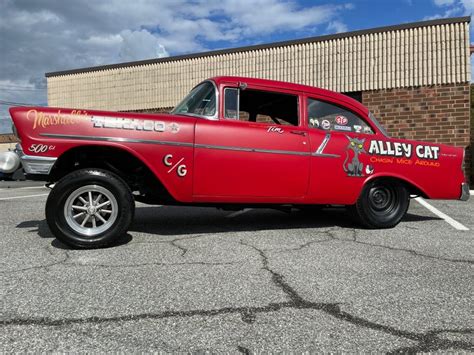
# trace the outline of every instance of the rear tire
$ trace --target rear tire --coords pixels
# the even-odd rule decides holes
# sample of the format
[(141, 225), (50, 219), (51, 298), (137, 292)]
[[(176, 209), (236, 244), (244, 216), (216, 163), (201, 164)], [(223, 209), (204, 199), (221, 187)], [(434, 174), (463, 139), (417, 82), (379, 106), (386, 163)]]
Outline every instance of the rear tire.
[(115, 174), (103, 169), (90, 168), (78, 170), (63, 177), (54, 187), (48, 197), (46, 205), (46, 217), (49, 228), (57, 239), (71, 247), (84, 249), (105, 247), (114, 244), (125, 234), (133, 219), (135, 206), (133, 196), (128, 186), (120, 177)]
[(351, 214), (364, 226), (368, 228), (392, 228), (396, 226), (406, 214), (409, 206), (409, 193), (403, 184), (396, 180), (383, 179), (371, 181), (365, 185), (355, 205), (349, 207)]

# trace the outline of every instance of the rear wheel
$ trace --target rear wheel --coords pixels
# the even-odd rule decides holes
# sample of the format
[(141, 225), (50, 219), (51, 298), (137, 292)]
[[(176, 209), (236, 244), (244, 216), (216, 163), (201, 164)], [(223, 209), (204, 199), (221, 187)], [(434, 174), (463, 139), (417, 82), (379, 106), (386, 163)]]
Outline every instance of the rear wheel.
[(64, 243), (75, 248), (95, 248), (108, 246), (114, 243), (125, 234), (133, 218), (134, 212), (134, 199), (128, 186), (120, 177), (108, 171), (100, 169), (82, 169), (67, 175), (57, 183), (49, 195), (46, 205), (46, 217), (48, 225), (55, 236)]
[(396, 180), (390, 180), (377, 180), (367, 183), (355, 205), (350, 206), (351, 213), (363, 226), (370, 228), (391, 228), (397, 225), (407, 212), (409, 205), (409, 193), (403, 184)]

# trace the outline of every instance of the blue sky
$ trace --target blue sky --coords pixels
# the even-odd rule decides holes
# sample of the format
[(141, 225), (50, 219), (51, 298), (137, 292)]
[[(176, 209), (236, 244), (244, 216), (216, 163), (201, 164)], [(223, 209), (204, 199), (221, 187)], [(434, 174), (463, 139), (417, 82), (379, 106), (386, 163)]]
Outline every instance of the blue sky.
[(310, 26), (301, 30), (278, 31), (253, 38), (243, 38), (237, 42), (222, 41), (222, 43), (208, 42), (207, 47), (214, 49), (225, 48), (237, 46), (286, 40), (332, 33), (358, 30), (377, 27), (449, 17), (469, 16), (474, 9), (474, 0), (470, 1), (398, 0), (379, 0), (333, 1), (329, 2), (304, 0), (294, 2), (303, 9), (317, 5), (328, 4), (346, 6), (340, 13), (334, 21), (338, 22), (340, 27), (335, 26), (331, 28), (327, 23), (315, 26)]
[(468, 16), (474, 11), (474, 0), (340, 0), (334, 1), (280, 0), (108, 0), (0, 0), (0, 12), (2, 16), (0, 23), (0, 133), (9, 130), (10, 124), (7, 108), (10, 103), (46, 104), (46, 82), (44, 76), (46, 72), (175, 55), (301, 38), (446, 17)]

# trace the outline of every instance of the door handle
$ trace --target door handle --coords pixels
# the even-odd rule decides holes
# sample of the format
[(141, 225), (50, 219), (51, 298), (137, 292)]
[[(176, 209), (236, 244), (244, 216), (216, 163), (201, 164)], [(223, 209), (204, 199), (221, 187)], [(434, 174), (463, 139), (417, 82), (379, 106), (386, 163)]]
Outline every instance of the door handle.
[(303, 136), (306, 136), (306, 132), (302, 131), (299, 131), (294, 130), (290, 131), (290, 133)]

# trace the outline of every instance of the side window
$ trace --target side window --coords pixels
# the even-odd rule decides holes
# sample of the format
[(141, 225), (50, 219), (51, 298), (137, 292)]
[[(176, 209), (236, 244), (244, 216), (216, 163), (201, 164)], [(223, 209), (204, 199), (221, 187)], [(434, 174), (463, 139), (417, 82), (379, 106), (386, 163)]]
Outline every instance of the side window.
[(316, 128), (326, 130), (345, 132), (350, 132), (370, 134), (374, 133), (372, 129), (365, 121), (355, 114), (345, 108), (326, 102), (309, 98), (307, 102), (308, 124), (310, 128)]
[(235, 88), (225, 88), (224, 93), (225, 98), (224, 107), (225, 112), (224, 114), (226, 118), (233, 119), (240, 119), (238, 118), (239, 108), (238, 106), (239, 102), (239, 89)]
[(298, 111), (298, 96), (294, 95), (249, 89), (226, 88), (224, 91), (224, 114), (225, 118), (258, 123), (267, 124), (289, 125), (296, 126), (299, 124)]

